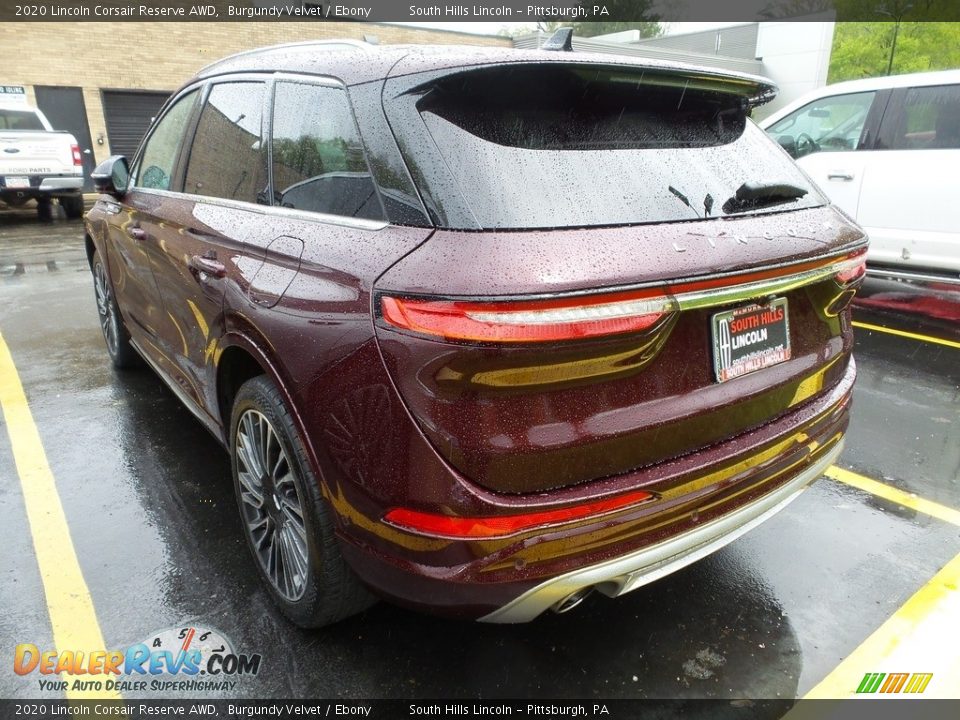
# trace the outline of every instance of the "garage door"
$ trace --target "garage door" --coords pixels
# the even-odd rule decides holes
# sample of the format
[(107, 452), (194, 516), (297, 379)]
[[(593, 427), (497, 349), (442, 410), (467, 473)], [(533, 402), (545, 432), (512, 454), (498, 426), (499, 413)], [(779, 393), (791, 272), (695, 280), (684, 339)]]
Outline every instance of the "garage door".
[(150, 124), (151, 119), (156, 116), (163, 103), (170, 96), (167, 92), (108, 90), (102, 90), (102, 98), (106, 125), (111, 154), (125, 156), (131, 161), (143, 136)]

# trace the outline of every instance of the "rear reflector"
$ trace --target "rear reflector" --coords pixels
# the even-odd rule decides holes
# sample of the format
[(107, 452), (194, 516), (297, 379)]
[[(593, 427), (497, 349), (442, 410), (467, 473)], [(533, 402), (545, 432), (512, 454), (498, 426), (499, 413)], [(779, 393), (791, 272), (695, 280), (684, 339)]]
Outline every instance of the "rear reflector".
[(662, 294), (646, 291), (627, 296), (622, 293), (615, 296), (594, 296), (588, 299), (577, 297), (546, 301), (516, 302), (464, 302), (460, 301), (407, 299), (385, 296), (381, 298), (381, 310), (384, 320), (397, 327), (449, 339), (498, 342), (540, 342), (604, 336), (644, 330), (652, 326), (665, 314), (678, 309), (672, 299)]
[(399, 528), (420, 534), (455, 539), (478, 539), (504, 537), (528, 530), (579, 520), (620, 510), (652, 500), (656, 496), (644, 491), (637, 491), (627, 494), (574, 506), (546, 511), (513, 515), (469, 518), (426, 513), (404, 508), (396, 508), (388, 511), (384, 517), (386, 522)]

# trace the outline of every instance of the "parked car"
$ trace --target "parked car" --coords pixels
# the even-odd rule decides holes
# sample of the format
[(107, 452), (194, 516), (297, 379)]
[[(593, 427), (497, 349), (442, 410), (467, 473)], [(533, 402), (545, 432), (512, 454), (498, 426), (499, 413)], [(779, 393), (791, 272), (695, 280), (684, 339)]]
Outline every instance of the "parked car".
[(570, 610), (592, 589), (616, 597), (715, 551), (783, 508), (836, 459), (841, 449), (855, 374), (849, 304), (864, 272), (867, 239), (745, 115), (750, 107), (774, 96), (765, 79), (644, 60), (544, 50), (386, 47), (316, 42), (246, 52), (213, 64), (171, 96), (131, 162), (114, 156), (93, 177), (102, 195), (87, 217), (87, 245), (102, 328), (113, 365), (124, 368), (140, 356), (229, 451), (242, 524), (257, 567), (277, 605), (301, 626), (322, 626), (366, 606), (372, 593), (413, 608), (496, 622), (528, 621), (547, 609)]
[(853, 81), (831, 85), (808, 94), (762, 121), (761, 126), (775, 138), (835, 203), (865, 228), (871, 240), (868, 262), (873, 273), (903, 277), (937, 277), (960, 282), (960, 217), (953, 206), (960, 195), (960, 178), (956, 170), (960, 162), (960, 69)]
[(84, 204), (82, 193), (83, 179), (82, 155), (77, 141), (70, 133), (55, 131), (40, 110), (26, 106), (7, 107), (0, 105), (0, 201), (12, 206), (19, 206), (36, 199), (40, 219), (50, 219), (52, 210), (51, 200), (58, 199), (68, 218), (78, 218), (83, 214)]

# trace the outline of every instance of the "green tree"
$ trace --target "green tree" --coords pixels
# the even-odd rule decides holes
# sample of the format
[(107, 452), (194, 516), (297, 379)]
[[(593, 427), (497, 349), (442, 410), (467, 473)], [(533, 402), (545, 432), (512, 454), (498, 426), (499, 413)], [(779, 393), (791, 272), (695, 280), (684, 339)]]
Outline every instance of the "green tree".
[[(889, 64), (896, 24), (892, 22), (841, 22), (836, 24), (828, 77), (829, 83), (885, 75)], [(956, 68), (960, 68), (960, 24), (947, 22), (904, 22), (900, 23), (890, 74), (898, 74)]]
[(834, 0), (777, 0), (768, 3), (757, 15), (768, 20), (801, 16), (835, 10)]

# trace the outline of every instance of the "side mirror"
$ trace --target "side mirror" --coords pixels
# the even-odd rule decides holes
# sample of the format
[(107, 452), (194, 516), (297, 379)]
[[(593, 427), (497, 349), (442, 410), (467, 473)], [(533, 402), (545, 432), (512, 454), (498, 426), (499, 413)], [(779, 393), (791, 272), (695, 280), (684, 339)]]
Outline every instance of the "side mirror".
[(125, 156), (112, 156), (96, 167), (91, 176), (96, 192), (111, 195), (119, 199), (126, 194), (129, 183), (129, 167)]

